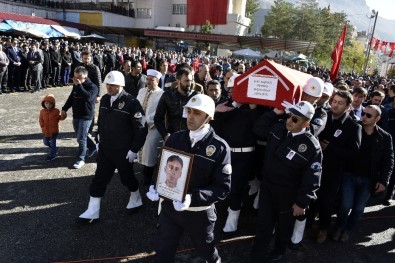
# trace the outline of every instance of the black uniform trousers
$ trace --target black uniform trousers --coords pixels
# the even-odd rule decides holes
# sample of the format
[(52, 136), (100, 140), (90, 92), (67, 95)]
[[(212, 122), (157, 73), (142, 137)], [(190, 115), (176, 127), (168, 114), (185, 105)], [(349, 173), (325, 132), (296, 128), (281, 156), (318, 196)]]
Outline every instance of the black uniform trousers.
[[(333, 212), (334, 212), (342, 180), (343, 174), (343, 169), (339, 170), (325, 171), (325, 167), (322, 172), (321, 181), (321, 186), (317, 193), (317, 200), (316, 205), (318, 206), (319, 222), (319, 228), (322, 230), (327, 230), (331, 223), (331, 217)], [(322, 166), (324, 167), (325, 162)]]
[(111, 179), (116, 169), (117, 169), (121, 179), (122, 184), (126, 186), (131, 192), (137, 191), (139, 185), (137, 180), (134, 175), (133, 164), (129, 162), (126, 158), (129, 149), (118, 149), (114, 150), (110, 149), (102, 149), (99, 145), (99, 150), (97, 158), (97, 168), (90, 187), (90, 195), (93, 197), (103, 197), (107, 186)]
[(231, 178), (231, 192), (228, 197), (230, 209), (234, 211), (240, 210), (243, 201), (243, 197), (248, 193), (248, 182), (253, 171), (254, 166), (253, 162), (254, 162), (255, 152), (231, 152), (232, 173)]
[(252, 251), (252, 258), (251, 262), (255, 263), (259, 263), (263, 262), (271, 241), (273, 235), (273, 231), (275, 228), (275, 247), (272, 253), (279, 254), (284, 254), (286, 251), (287, 245), (292, 235), (295, 221), (292, 207), (296, 199), (297, 193), (297, 189), (293, 189), (288, 187), (281, 187), (270, 184), (266, 182), (262, 182), (260, 191), (259, 202), (259, 210), (257, 222), (257, 233)]
[(212, 263), (216, 262), (219, 258), (218, 252), (214, 245), (214, 227), (217, 219), (216, 210), (214, 205), (209, 209), (201, 211), (182, 211), (180, 212), (175, 210), (171, 201), (166, 200), (162, 202), (162, 209), (159, 218), (159, 224), (156, 239), (156, 246), (155, 250), (157, 263), (171, 263), (175, 262), (175, 256), (180, 238), (184, 230), (188, 232), (196, 249), (197, 255), (205, 259), (207, 262)]

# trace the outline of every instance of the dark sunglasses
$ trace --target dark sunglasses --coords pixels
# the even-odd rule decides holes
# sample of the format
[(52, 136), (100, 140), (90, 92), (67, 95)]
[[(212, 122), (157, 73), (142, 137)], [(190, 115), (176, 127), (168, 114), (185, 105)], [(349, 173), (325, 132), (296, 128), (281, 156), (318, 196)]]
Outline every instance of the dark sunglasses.
[(300, 119), (296, 117), (296, 116), (289, 113), (285, 115), (287, 116), (286, 117), (287, 119), (291, 118), (292, 122), (296, 124), (299, 120)]
[(363, 112), (362, 111), (361, 116), (367, 116), (365, 117), (369, 118), (373, 117), (373, 115), (369, 113)]

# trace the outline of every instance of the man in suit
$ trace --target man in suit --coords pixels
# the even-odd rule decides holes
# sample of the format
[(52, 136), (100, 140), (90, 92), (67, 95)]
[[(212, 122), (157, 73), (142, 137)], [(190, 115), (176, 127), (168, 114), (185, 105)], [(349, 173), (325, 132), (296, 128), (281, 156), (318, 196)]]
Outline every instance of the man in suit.
[(36, 41), (31, 42), (31, 50), (28, 55), (28, 57), (29, 69), (32, 75), (33, 81), (35, 84), (35, 88), (32, 90), (32, 94), (34, 92), (39, 92), (41, 87), (41, 75), (43, 68), (42, 64), (44, 59), (41, 53), (37, 50)]
[(8, 70), (9, 60), (7, 56), (3, 50), (3, 46), (1, 42), (0, 43), (0, 86), (1, 84), (0, 94), (2, 94), (2, 92), (6, 92), (8, 91), (6, 85), (7, 87), (7, 74)]
[(54, 43), (53, 47), (50, 52), (52, 75), (51, 73), (52, 81), (52, 86), (54, 87), (63, 86), (59, 83), (60, 81), (60, 72), (61, 68), (62, 58), (60, 51), (60, 44), (58, 40), (57, 39)]
[(18, 42), (19, 42), (17, 38), (14, 38), (11, 43), (11, 46), (8, 47), (6, 52), (10, 61), (10, 63), (8, 67), (8, 85), (10, 89), (11, 92), (18, 91), (20, 91), (21, 63), (21, 52), (18, 46)]

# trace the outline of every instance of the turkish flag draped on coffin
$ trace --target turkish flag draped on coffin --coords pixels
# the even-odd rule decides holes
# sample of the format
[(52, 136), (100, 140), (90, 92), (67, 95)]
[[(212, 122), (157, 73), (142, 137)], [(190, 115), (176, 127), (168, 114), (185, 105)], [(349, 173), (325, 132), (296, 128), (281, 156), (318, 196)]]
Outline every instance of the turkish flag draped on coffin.
[(227, 22), (228, 4), (228, 0), (187, 0), (187, 25), (204, 25), (206, 22), (206, 20), (209, 20), (211, 24), (215, 25), (226, 24)]
[(284, 108), (281, 104), (284, 100), (292, 103), (295, 99), (295, 103), (300, 101), (303, 87), (312, 76), (308, 74), (287, 67), (270, 60), (265, 60), (246, 72), (235, 78), (234, 86), (232, 94), (232, 99), (237, 102), (244, 104), (256, 104), (275, 107), (283, 110)]

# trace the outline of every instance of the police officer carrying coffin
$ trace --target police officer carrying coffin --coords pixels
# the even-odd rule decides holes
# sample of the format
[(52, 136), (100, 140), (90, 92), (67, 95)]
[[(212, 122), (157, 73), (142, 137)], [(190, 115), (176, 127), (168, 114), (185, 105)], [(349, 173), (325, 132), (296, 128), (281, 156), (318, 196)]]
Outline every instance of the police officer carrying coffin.
[[(313, 105), (315, 109), (315, 111), (311, 121), (310, 122), (310, 133), (317, 137), (319, 134), (325, 127), (327, 119), (327, 112), (321, 107), (317, 107), (317, 103), (318, 99), (322, 96), (324, 88), (324, 83), (321, 78), (315, 77), (311, 77), (304, 86), (301, 101), (307, 101)], [(304, 214), (303, 216), (296, 218), (294, 230), (289, 247), (291, 249), (297, 249), (300, 247), (306, 223), (306, 217)]]
[[(228, 143), (231, 148), (231, 157), (233, 170), (232, 177), (232, 182), (231, 193), (228, 198), (229, 202), (228, 215), (223, 231), (226, 233), (231, 233), (237, 231), (238, 222), (243, 201), (243, 196), (248, 192), (248, 182), (249, 178), (252, 174), (256, 137), (253, 131), (254, 123), (258, 116), (255, 109), (256, 105), (241, 104), (234, 101), (230, 99), (221, 104), (217, 105), (213, 126), (216, 132)], [(233, 75), (228, 83), (228, 91), (231, 98), (234, 85), (234, 80), (239, 75)]]
[(118, 169), (122, 182), (128, 189), (131, 192), (129, 202), (126, 207), (130, 213), (137, 210), (142, 204), (141, 196), (139, 190), (139, 185), (134, 175), (133, 168), (133, 162), (136, 157), (138, 152), (144, 144), (147, 133), (146, 123), (143, 110), (138, 100), (123, 90), (124, 82), (124, 77), (122, 73), (118, 71), (111, 71), (106, 76), (104, 82), (107, 87), (107, 94), (102, 97), (100, 105), (98, 123), (98, 134), (99, 138), (97, 162), (97, 168), (90, 187), (90, 199), (88, 208), (84, 213), (79, 216), (80, 220), (91, 223), (99, 218), (101, 196), (103, 197), (107, 186), (113, 176), (115, 169)]
[(289, 107), (286, 122), (278, 122), (279, 118), (285, 112), (276, 108), (272, 111), (266, 113), (256, 121), (254, 132), (261, 138), (267, 138), (267, 143), (264, 164), (264, 171), (260, 189), (259, 212), (257, 223), (257, 233), (252, 252), (252, 262), (264, 262), (265, 256), (271, 240), (274, 228), (276, 229), (275, 244), (274, 250), (267, 256), (266, 261), (278, 261), (285, 254), (287, 245), (291, 237), (295, 221), (295, 217), (303, 215), (311, 200), (315, 198), (315, 193), (319, 186), (321, 172), (322, 154), (319, 142), (307, 129), (314, 114), (314, 107), (308, 102), (303, 101)]
[[(180, 237), (184, 231), (189, 233), (194, 244), (199, 257), (210, 263), (220, 263), (221, 260), (214, 245), (214, 229), (216, 218), (215, 203), (226, 198), (230, 191), (231, 181), (230, 149), (226, 142), (215, 133), (208, 123), (214, 117), (215, 106), (213, 100), (208, 96), (201, 93), (192, 97), (185, 106), (187, 114), (187, 124), (188, 130), (172, 133), (166, 142), (165, 146), (193, 154), (194, 158), (189, 182), (188, 191), (184, 202), (163, 200), (159, 220), (158, 234), (154, 237), (157, 241), (156, 250), (156, 262), (174, 262), (176, 250)], [(159, 199), (158, 195), (152, 185), (146, 197), (154, 201)]]

